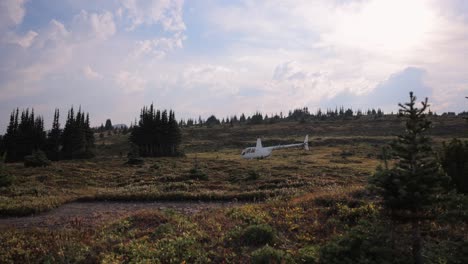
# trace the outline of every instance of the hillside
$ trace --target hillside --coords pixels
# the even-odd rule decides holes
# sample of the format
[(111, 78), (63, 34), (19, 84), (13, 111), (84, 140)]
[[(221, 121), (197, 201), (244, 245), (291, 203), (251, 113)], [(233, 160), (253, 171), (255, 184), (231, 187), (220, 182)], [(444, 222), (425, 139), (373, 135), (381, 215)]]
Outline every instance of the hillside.
[[(385, 248), (374, 235), (380, 233), (376, 228), (387, 221), (380, 209), (378, 198), (370, 194), (365, 187), (369, 178), (381, 163), (382, 147), (390, 142), (395, 135), (402, 132), (402, 123), (396, 119), (384, 120), (356, 120), (301, 123), (293, 122), (259, 125), (200, 127), (183, 128), (183, 157), (145, 158), (144, 164), (135, 166), (126, 165), (126, 154), (129, 150), (128, 134), (105, 134), (103, 138), (96, 136), (97, 157), (87, 160), (59, 161), (46, 168), (26, 168), (20, 163), (7, 164), (7, 170), (16, 177), (14, 186), (1, 188), (0, 213), (5, 220), (0, 219), (0, 229), (4, 231), (0, 243), (10, 249), (0, 251), (0, 262), (19, 260), (26, 262), (42, 262), (45, 252), (51, 262), (92, 262), (127, 263), (126, 258), (146, 260), (155, 258), (163, 262), (220, 263), (225, 260), (238, 263), (246, 263), (256, 254), (275, 255), (289, 263), (315, 263), (329, 252), (334, 256), (347, 250), (339, 239), (369, 239), (377, 251)], [(461, 225), (439, 227), (447, 231), (446, 235), (435, 234), (431, 236), (433, 243), (427, 246), (431, 253), (448, 259), (460, 257), (446, 252), (459, 252), (465, 243), (446, 243), (446, 236), (457, 242), (467, 238), (466, 223)], [(291, 149), (275, 151), (271, 157), (263, 160), (243, 160), (239, 153), (243, 148), (254, 145), (256, 137), (262, 137), (264, 145), (282, 144), (302, 141), (305, 134), (310, 136), (310, 151)], [(432, 132), (436, 148), (453, 137), (466, 137), (467, 122), (460, 118), (435, 118)], [(14, 228), (8, 216), (22, 216), (43, 213), (41, 218), (24, 219)], [(162, 204), (166, 201), (184, 202), (170, 210)], [(69, 202), (69, 214), (53, 209)], [(135, 210), (121, 209), (130, 207), (115, 202), (132, 202)], [(61, 242), (55, 240), (57, 233), (68, 238)], [(405, 240), (408, 227), (403, 227), (401, 239)], [(229, 203), (212, 206), (208, 202)], [(247, 232), (258, 232), (250, 239)], [(408, 248), (399, 248), (398, 252), (408, 252)], [(380, 257), (366, 256), (376, 262)], [(433, 253), (435, 249), (446, 250), (441, 253)], [(109, 206), (106, 210), (91, 209)], [(261, 247), (269, 243), (273, 248)], [(96, 206), (85, 206), (98, 201)], [(189, 208), (185, 212), (177, 207)], [(161, 203), (152, 206), (153, 200)]]

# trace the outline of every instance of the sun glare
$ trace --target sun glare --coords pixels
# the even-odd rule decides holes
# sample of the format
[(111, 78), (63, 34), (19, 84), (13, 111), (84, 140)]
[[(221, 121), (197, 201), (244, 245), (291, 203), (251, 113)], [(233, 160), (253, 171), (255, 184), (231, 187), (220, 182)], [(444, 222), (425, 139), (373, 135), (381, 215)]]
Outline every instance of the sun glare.
[(373, 0), (360, 5), (355, 12), (343, 12), (340, 16), (334, 36), (334, 38), (338, 38), (344, 45), (357, 46), (372, 50), (379, 49), (394, 51), (407, 51), (424, 43), (429, 33), (433, 28), (435, 19), (434, 15), (427, 1), (410, 1), (396, 0), (392, 1), (382, 0)]

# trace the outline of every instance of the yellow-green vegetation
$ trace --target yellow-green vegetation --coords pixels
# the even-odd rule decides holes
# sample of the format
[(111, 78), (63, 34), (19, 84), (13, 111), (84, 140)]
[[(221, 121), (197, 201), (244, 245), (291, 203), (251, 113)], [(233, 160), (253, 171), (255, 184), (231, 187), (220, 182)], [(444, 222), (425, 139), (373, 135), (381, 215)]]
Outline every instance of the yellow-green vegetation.
[[(193, 215), (184, 215), (171, 211), (139, 211), (130, 216), (107, 224), (96, 229), (90, 229), (77, 226), (57, 230), (45, 229), (10, 229), (0, 236), (2, 247), (0, 254), (0, 263), (77, 263), (217, 263), (221, 262), (236, 263), (307, 263), (356, 263), (357, 258), (368, 263), (383, 263), (390, 259), (399, 260), (404, 264), (405, 255), (396, 255), (389, 243), (390, 234), (383, 232), (381, 210), (363, 188), (329, 187), (314, 196), (304, 196), (291, 201), (277, 200), (259, 204), (203, 211)], [(435, 242), (448, 236), (459, 239), (467, 236), (463, 232), (466, 228), (466, 224), (457, 228), (440, 233), (431, 234), (431, 243), (427, 248), (428, 254), (436, 255), (439, 259), (431, 263), (461, 263), (452, 260), (459, 260), (468, 245), (461, 242), (454, 241), (442, 246)], [(398, 234), (404, 237), (410, 227), (403, 227)], [(446, 252), (440, 256), (435, 251), (449, 250), (450, 254)], [(395, 245), (402, 252), (408, 252), (408, 248), (401, 249), (402, 245)]]
[[(13, 185), (0, 187), (0, 215), (25, 215), (45, 211), (74, 200), (151, 201), (234, 201), (259, 202), (224, 208), (204, 210), (194, 214), (184, 214), (168, 210), (144, 210), (130, 213), (125, 217), (90, 228), (78, 224), (57, 228), (2, 228), (0, 238), (0, 263), (392, 263), (409, 263), (405, 257), (411, 255), (411, 249), (405, 246), (410, 238), (410, 226), (402, 225), (392, 233), (383, 228), (391, 224), (380, 205), (380, 201), (366, 189), (368, 179), (382, 161), (382, 149), (402, 128), (398, 120), (346, 121), (306, 123), (284, 123), (268, 125), (202, 128), (190, 128), (183, 130), (183, 150), (186, 156), (169, 158), (145, 158), (142, 165), (126, 165), (129, 146), (126, 135), (107, 135), (97, 140), (97, 155), (95, 159), (53, 162), (50, 167), (26, 168), (21, 164), (6, 164), (5, 168), (15, 179)], [(433, 220), (429, 225), (424, 255), (430, 263), (464, 263), (463, 257), (468, 251), (467, 221), (455, 224)], [(242, 160), (239, 154), (243, 148), (254, 145), (257, 136), (262, 136), (264, 146), (302, 141), (305, 134), (310, 136), (310, 152), (292, 149), (275, 151), (270, 158), (261, 160)], [(460, 135), (466, 121), (459, 119), (435, 120), (434, 139), (437, 147), (452, 137)], [(466, 209), (455, 218), (466, 218)], [(452, 216), (441, 213), (440, 218)]]
[[(170, 211), (140, 211), (131, 216), (105, 225), (94, 231), (79, 226), (57, 230), (42, 229), (26, 230), (10, 230), (2, 234), (0, 242), (3, 246), (0, 255), (0, 263), (17, 262), (91, 262), (114, 263), (140, 262), (163, 263), (203, 263), (227, 261), (239, 263), (274, 257), (294, 261), (293, 255), (299, 263), (302, 257), (313, 258), (311, 246), (324, 244), (330, 236), (339, 233), (348, 228), (348, 225), (341, 225), (349, 214), (362, 219), (369, 218), (378, 213), (377, 208), (370, 206), (358, 197), (363, 194), (361, 189), (354, 188), (348, 193), (345, 188), (330, 188), (326, 191), (334, 197), (324, 195), (321, 199), (330, 199), (326, 206), (314, 199), (305, 198), (297, 202), (271, 201), (266, 203), (205, 211), (188, 216)], [(344, 205), (340, 201), (348, 201), (347, 206), (355, 206), (362, 212), (357, 214), (348, 210), (343, 210)]]
[[(294, 196), (323, 186), (336, 185), (340, 186), (363, 183), (378, 163), (378, 159), (369, 159), (365, 154), (355, 154), (351, 157), (342, 158), (340, 154), (346, 146), (319, 146), (308, 152), (293, 150), (279, 151), (271, 158), (258, 161), (241, 160), (237, 150), (225, 150), (216, 152), (188, 153), (185, 157), (173, 158), (148, 158), (143, 165), (135, 166), (125, 165), (125, 158), (100, 159), (76, 161), (62, 161), (53, 163), (50, 167), (26, 168), (21, 164), (7, 164), (7, 168), (16, 178), (15, 184), (8, 187), (2, 187), (2, 193), (0, 197), (0, 215), (21, 215), (35, 213), (55, 207), (63, 203), (74, 200), (234, 200), (263, 200), (270, 197), (285, 196)], [(369, 147), (369, 151), (378, 153), (378, 149)]]

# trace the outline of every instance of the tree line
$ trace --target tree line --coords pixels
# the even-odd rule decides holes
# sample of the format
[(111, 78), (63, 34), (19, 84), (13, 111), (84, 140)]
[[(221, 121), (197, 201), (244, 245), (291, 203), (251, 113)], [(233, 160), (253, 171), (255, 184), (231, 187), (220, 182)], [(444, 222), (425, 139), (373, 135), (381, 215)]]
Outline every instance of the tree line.
[(171, 156), (175, 156), (180, 154), (179, 146), (181, 142), (181, 132), (178, 124), (176, 120), (174, 111), (170, 110), (169, 111), (165, 110), (161, 111), (154, 108), (153, 103), (148, 107), (143, 107), (140, 113), (140, 120), (133, 125), (132, 124), (130, 138), (131, 143), (137, 146), (137, 153), (132, 153), (145, 157)]
[(25, 109), (20, 112), (18, 108), (12, 111), (6, 133), (1, 139), (0, 148), (0, 153), (5, 155), (5, 162), (12, 162), (23, 161), (26, 156), (30, 155), (34, 152), (41, 151), (45, 152), (48, 158), (51, 160), (89, 158), (94, 156), (94, 134), (90, 126), (89, 114), (82, 111), (81, 106), (76, 114), (72, 106), (68, 112), (66, 123), (62, 130), (59, 122), (60, 115), (59, 108), (55, 110), (52, 128), (47, 134), (44, 128), (44, 121), (42, 116), (35, 116), (34, 110)]
[(201, 118), (201, 116), (197, 119), (190, 118), (186, 120), (180, 120), (179, 125), (184, 127), (199, 126), (232, 125), (253, 124), (269, 124), (286, 121), (296, 121), (301, 122), (312, 121), (341, 120), (365, 118), (373, 118), (375, 119), (384, 117), (386, 115), (382, 109), (369, 109), (366, 111), (359, 110), (355, 111), (350, 108), (345, 109), (344, 107), (323, 110), (319, 108), (315, 113), (311, 113), (307, 106), (289, 111), (287, 115), (285, 115), (281, 112), (278, 114), (265, 115), (258, 111), (249, 116), (242, 113), (239, 117), (236, 115), (219, 119), (214, 115), (209, 116), (206, 120)]
[[(369, 119), (396, 118), (397, 114), (392, 112), (386, 113), (381, 109), (370, 108), (366, 110), (355, 110), (341, 106), (334, 109), (328, 108), (324, 110), (320, 108), (314, 112), (310, 112), (308, 107), (299, 108), (288, 111), (288, 114), (283, 114), (282, 112), (268, 115), (258, 111), (251, 115), (250, 116), (243, 113), (240, 116), (234, 115), (223, 118), (218, 118), (214, 114), (205, 119), (200, 116), (196, 119), (192, 118), (184, 119), (179, 120), (179, 125), (183, 127), (204, 126), (210, 127), (218, 125), (230, 125), (228, 126), (240, 125), (271, 124), (281, 122), (287, 122), (296, 121), (302, 123), (312, 121), (354, 120), (355, 119)], [(427, 113), (428, 116), (457, 117), (468, 117), (468, 112), (462, 112), (457, 114), (454, 112), (445, 112), (439, 115), (436, 113), (429, 110), (428, 108)]]

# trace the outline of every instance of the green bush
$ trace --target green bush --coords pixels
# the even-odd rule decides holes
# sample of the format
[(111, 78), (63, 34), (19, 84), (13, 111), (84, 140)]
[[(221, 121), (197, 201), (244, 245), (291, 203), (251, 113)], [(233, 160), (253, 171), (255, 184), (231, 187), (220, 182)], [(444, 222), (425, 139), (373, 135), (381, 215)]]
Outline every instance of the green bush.
[(131, 144), (130, 150), (131, 151), (127, 154), (128, 160), (126, 163), (126, 164), (131, 165), (140, 165), (144, 164), (144, 160), (140, 155), (138, 146), (134, 144)]
[(190, 179), (203, 180), (208, 180), (208, 178), (207, 174), (203, 172), (203, 171), (196, 167), (193, 167), (189, 172), (189, 177)]
[(270, 226), (265, 224), (260, 224), (262, 225), (253, 225), (249, 226), (243, 231), (242, 236), (242, 240), (247, 244), (253, 246), (259, 246), (267, 244), (270, 244), (274, 241), (275, 237), (275, 233), (274, 229)]
[(298, 263), (306, 263), (310, 264), (319, 263), (319, 248), (316, 246), (310, 245), (312, 246), (307, 246), (300, 249), (298, 252), (297, 258), (296, 258)]
[(275, 249), (267, 245), (263, 247), (252, 252), (251, 256), (251, 260), (253, 264), (271, 264), (290, 263), (294, 263), (294, 262), (290, 256), (284, 252), (285, 251)]
[(256, 180), (260, 179), (261, 176), (260, 173), (257, 172), (253, 170), (250, 170), (248, 173), (248, 175), (246, 179), (247, 180)]
[(129, 157), (127, 162), (126, 163), (126, 164), (131, 165), (140, 165), (144, 164), (144, 159), (139, 157)]
[(447, 146), (444, 142), (441, 158), (441, 163), (446, 173), (450, 176), (453, 187), (457, 189), (457, 191), (468, 195), (468, 141), (463, 142), (457, 139), (453, 139)]
[[(409, 258), (402, 252), (395, 252), (396, 250), (391, 248), (391, 242), (389, 234), (384, 228), (382, 224), (364, 222), (360, 222), (357, 226), (351, 229), (348, 233), (329, 242), (320, 249), (320, 262), (323, 263), (335, 264), (368, 263), (405, 263), (405, 258)], [(401, 260), (396, 256), (400, 256)]]
[(5, 155), (2, 155), (4, 156), (0, 158), (0, 187), (5, 187), (9, 186), (13, 183), (14, 179), (14, 176), (13, 176), (8, 173), (4, 164), (4, 161)]
[(50, 165), (51, 163), (51, 161), (49, 160), (44, 152), (40, 150), (36, 150), (38, 151), (35, 151), (30, 155), (24, 157), (24, 166), (27, 167), (45, 167)]

